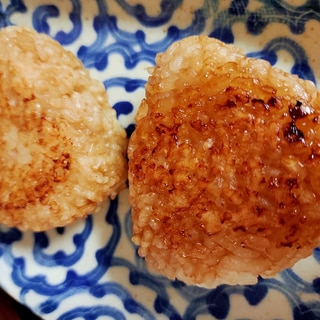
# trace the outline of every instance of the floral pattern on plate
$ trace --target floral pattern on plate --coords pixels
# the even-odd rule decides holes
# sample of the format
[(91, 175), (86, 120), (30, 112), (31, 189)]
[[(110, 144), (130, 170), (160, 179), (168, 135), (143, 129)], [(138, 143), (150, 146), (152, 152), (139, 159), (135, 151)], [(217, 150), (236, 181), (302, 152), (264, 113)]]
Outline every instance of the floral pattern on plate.
[[(0, 226), (0, 285), (9, 293), (44, 319), (148, 319), (259, 319), (320, 319), (320, 249), (315, 249), (312, 256), (296, 264), (292, 269), (283, 271), (274, 279), (259, 279), (258, 284), (253, 286), (221, 286), (212, 290), (187, 286), (178, 281), (170, 281), (162, 276), (150, 273), (146, 268), (143, 260), (137, 256), (136, 248), (131, 241), (131, 222), (127, 188), (115, 200), (107, 202), (101, 212), (66, 227), (39, 233), (23, 232)], [(27, 26), (48, 34), (77, 55), (95, 78), (103, 82), (108, 91), (110, 101), (129, 137), (134, 129), (134, 115), (144, 94), (144, 86), (148, 78), (147, 67), (153, 65), (156, 54), (165, 50), (171, 43), (186, 36), (204, 33), (229, 43), (235, 43), (250, 56), (263, 58), (284, 69), (317, 83), (320, 75), (318, 34), (320, 30), (320, 3), (312, 0), (242, 1), (139, 0), (43, 1), (40, 5), (31, 0), (0, 1), (0, 28), (14, 24)]]

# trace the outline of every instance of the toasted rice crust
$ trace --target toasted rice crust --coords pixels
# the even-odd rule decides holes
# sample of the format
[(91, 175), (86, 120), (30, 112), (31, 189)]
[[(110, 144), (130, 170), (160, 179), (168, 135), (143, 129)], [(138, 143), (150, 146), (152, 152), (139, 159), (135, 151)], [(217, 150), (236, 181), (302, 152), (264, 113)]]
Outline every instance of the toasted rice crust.
[(272, 67), (265, 61), (246, 58), (236, 47), (204, 36), (194, 36), (175, 43), (165, 53), (157, 55), (156, 64), (146, 86), (146, 97), (142, 102), (137, 115), (137, 127), (130, 140), (128, 149), (130, 198), (132, 208), (133, 230), (133, 240), (139, 247), (139, 254), (146, 259), (149, 266), (173, 279), (177, 278), (187, 283), (210, 287), (220, 284), (243, 284), (256, 283), (258, 275), (270, 277), (291, 266), (298, 260), (311, 254), (312, 250), (320, 244), (320, 217), (318, 213), (320, 200), (320, 163), (319, 94), (313, 84)]
[(88, 71), (84, 69), (80, 60), (48, 36), (22, 27), (8, 27), (0, 31), (0, 118), (1, 122), (0, 133), (0, 222), (9, 226), (38, 231), (66, 225), (78, 218), (83, 217), (95, 211), (108, 196), (113, 198), (126, 185), (127, 169), (125, 156), (127, 143), (125, 131), (117, 121), (115, 112), (108, 103), (104, 86), (91, 78)]

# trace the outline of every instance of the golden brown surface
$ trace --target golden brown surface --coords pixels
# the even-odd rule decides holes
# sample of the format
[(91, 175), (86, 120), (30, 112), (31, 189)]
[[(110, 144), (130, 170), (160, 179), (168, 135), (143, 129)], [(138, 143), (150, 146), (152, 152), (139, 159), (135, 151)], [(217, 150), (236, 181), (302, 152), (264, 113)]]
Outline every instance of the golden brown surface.
[(320, 244), (320, 114), (319, 95), (313, 84), (273, 68), (265, 61), (247, 59), (235, 47), (225, 45), (215, 40), (201, 36), (188, 38), (171, 46), (167, 52), (157, 57), (157, 65), (154, 69), (146, 87), (146, 97), (142, 102), (137, 118), (137, 127), (129, 143), (129, 177), (133, 224), (133, 241), (140, 246), (139, 252), (151, 267), (171, 278), (177, 278), (187, 283), (211, 287), (221, 283), (255, 283), (258, 275), (269, 277), (283, 269), (291, 266), (298, 260), (311, 254), (313, 248)]
[(21, 27), (10, 27), (0, 30), (0, 122), (0, 223), (17, 227), (23, 230), (29, 229), (39, 231), (65, 225), (79, 218), (84, 217), (98, 209), (101, 202), (109, 196), (114, 197), (125, 186), (127, 171), (125, 154), (127, 144), (125, 131), (116, 120), (116, 113), (108, 103), (104, 86), (91, 78), (89, 73), (75, 56), (49, 37)]

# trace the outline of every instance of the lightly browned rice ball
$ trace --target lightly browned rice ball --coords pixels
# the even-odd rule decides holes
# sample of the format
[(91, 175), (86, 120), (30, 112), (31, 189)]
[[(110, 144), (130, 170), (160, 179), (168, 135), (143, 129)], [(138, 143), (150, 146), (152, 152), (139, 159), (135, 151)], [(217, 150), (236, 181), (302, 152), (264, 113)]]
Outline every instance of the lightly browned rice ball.
[(157, 55), (156, 64), (146, 86), (146, 95), (137, 114), (137, 127), (130, 140), (128, 149), (130, 198), (132, 206), (133, 240), (139, 247), (139, 253), (151, 268), (164, 274), (172, 279), (177, 278), (188, 284), (211, 287), (221, 284), (256, 284), (257, 276), (270, 277), (312, 253), (313, 248), (320, 244), (320, 98), (314, 84), (274, 68), (266, 61), (247, 58), (235, 47), (204, 36), (194, 36), (173, 44), (165, 53)]
[(126, 155), (127, 141), (125, 131), (117, 121), (115, 112), (108, 103), (104, 86), (96, 80), (93, 80), (78, 58), (48, 36), (23, 27), (8, 27), (0, 31), (0, 124), (0, 223), (26, 230), (40, 231), (69, 224), (77, 218), (81, 218), (96, 211), (101, 203), (109, 196), (113, 199), (125, 185), (127, 176)]

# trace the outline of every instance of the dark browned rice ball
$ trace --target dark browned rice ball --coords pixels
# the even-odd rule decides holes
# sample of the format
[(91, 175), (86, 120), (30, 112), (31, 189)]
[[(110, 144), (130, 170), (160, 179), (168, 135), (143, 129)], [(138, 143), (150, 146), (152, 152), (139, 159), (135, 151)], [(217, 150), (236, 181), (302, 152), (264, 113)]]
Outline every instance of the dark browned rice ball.
[(312, 83), (274, 68), (266, 61), (248, 58), (233, 45), (228, 45), (206, 36), (193, 36), (173, 44), (165, 53), (159, 54), (146, 86), (146, 98), (142, 101), (137, 117), (137, 125), (129, 143), (129, 178), (133, 225), (133, 240), (139, 247), (139, 254), (146, 259), (147, 265), (173, 279), (177, 278), (189, 284), (211, 287), (221, 284), (251, 284), (256, 282), (258, 276), (271, 277), (303, 258), (311, 254), (313, 249), (320, 244), (320, 117), (319, 93)]

